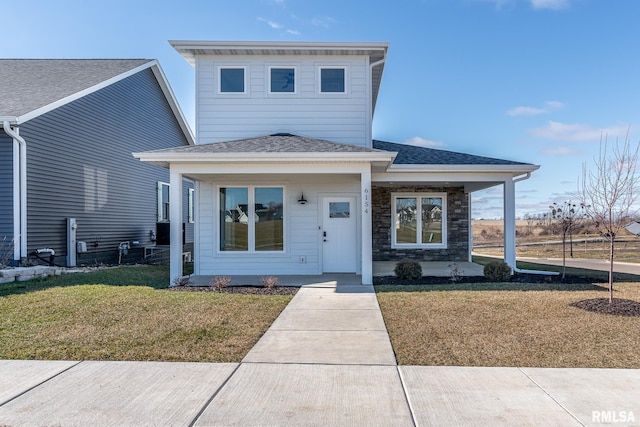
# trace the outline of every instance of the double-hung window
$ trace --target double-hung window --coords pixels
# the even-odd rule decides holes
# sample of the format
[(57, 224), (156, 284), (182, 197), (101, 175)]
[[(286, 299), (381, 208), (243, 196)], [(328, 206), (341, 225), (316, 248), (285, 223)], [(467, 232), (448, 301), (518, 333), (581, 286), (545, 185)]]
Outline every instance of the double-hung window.
[(163, 182), (158, 181), (157, 186), (157, 199), (158, 203), (157, 214), (157, 218), (158, 222), (169, 221), (170, 219), (170, 205), (169, 201), (170, 195), (170, 184)]
[(447, 236), (446, 217), (446, 193), (397, 193), (392, 196), (392, 217), (394, 222), (392, 226), (392, 248), (446, 248)]
[(224, 252), (230, 251), (259, 252), (282, 252), (284, 248), (284, 187), (268, 187), (246, 186), (244, 187), (220, 187), (219, 192), (219, 206), (220, 210), (219, 225), (219, 251)]

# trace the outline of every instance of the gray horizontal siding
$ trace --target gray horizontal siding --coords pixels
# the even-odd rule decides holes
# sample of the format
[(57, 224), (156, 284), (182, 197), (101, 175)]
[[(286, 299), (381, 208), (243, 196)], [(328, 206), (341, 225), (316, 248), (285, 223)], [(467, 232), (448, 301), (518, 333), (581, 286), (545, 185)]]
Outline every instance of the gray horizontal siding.
[(28, 143), (28, 252), (43, 247), (52, 247), (62, 256), (66, 253), (66, 217), (76, 217), (78, 222), (77, 239), (87, 241), (88, 251), (116, 250), (119, 242), (136, 240), (143, 244), (150, 244), (149, 231), (154, 230), (157, 217), (157, 181), (169, 181), (168, 169), (143, 163), (132, 157), (131, 153), (185, 145), (187, 142), (151, 71), (145, 70), (123, 80), (32, 120), (21, 126), (21, 134)]
[(13, 140), (0, 129), (0, 260), (4, 260), (7, 255), (5, 251), (10, 249), (10, 243), (13, 238)]

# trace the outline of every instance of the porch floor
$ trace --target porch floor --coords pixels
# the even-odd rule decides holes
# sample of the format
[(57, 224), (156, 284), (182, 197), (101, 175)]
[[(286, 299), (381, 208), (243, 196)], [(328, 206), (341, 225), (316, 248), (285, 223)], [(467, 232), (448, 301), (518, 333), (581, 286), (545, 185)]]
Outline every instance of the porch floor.
[[(325, 273), (320, 275), (277, 275), (279, 286), (293, 286), (297, 287), (310, 284), (337, 282), (341, 284), (362, 284), (362, 276), (350, 273)], [(421, 262), (424, 276), (447, 277), (451, 276), (451, 266), (453, 262), (443, 261), (441, 262)], [(373, 276), (393, 276), (396, 261), (377, 261), (373, 263)], [(483, 266), (470, 262), (456, 262), (461, 276), (483, 276)], [(251, 285), (260, 286), (262, 276), (252, 275), (231, 275), (231, 279), (230, 286), (239, 285)], [(190, 286), (208, 286), (215, 275), (202, 275), (198, 276), (193, 276), (190, 281)]]
[[(453, 264), (456, 264), (461, 276), (483, 276), (484, 266), (470, 262), (435, 261), (428, 262), (420, 262), (424, 276), (446, 277), (450, 277)], [(373, 276), (395, 276), (394, 269), (397, 261), (373, 261)]]

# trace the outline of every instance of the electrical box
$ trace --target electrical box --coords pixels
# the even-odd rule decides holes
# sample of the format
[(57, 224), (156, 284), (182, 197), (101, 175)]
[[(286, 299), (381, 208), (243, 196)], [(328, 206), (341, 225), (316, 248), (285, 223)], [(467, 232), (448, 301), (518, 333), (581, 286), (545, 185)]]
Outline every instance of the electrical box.
[(77, 252), (80, 253), (86, 253), (87, 251), (87, 245), (85, 241), (78, 241), (77, 244)]

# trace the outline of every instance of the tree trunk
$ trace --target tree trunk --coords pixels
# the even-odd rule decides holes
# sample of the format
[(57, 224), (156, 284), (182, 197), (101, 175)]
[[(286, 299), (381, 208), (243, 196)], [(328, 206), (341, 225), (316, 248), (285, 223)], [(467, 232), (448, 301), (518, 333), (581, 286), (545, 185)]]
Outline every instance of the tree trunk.
[(613, 280), (614, 258), (614, 238), (612, 237), (610, 238), (609, 259), (610, 263), (609, 268), (609, 303), (612, 304), (613, 300)]
[(562, 280), (566, 279), (565, 278), (566, 264), (566, 234), (563, 234), (562, 241), (562, 252), (563, 256), (562, 271)]

